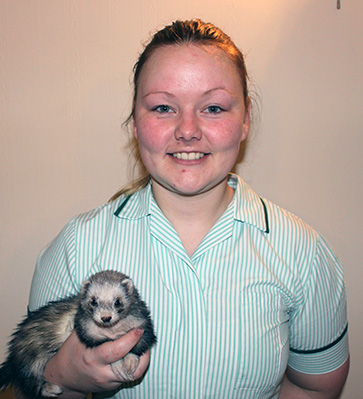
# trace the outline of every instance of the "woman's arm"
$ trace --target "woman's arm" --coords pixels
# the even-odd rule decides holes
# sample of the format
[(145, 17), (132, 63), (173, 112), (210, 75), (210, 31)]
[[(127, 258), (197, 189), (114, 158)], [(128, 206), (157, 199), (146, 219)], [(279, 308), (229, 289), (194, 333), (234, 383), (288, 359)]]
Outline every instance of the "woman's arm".
[[(64, 392), (59, 397), (63, 399), (81, 399), (86, 397), (89, 392), (98, 392), (116, 389), (125, 381), (120, 380), (112, 371), (110, 364), (119, 360), (129, 353), (139, 340), (143, 334), (143, 330), (133, 330), (117, 340), (105, 343), (95, 348), (90, 349), (85, 347), (79, 340), (75, 332), (73, 332), (53, 358), (48, 363), (45, 370), (45, 380), (61, 387)], [(141, 377), (145, 372), (148, 366), (150, 358), (150, 352), (148, 351), (140, 358), (140, 362), (133, 376), (135, 380)], [(21, 394), (16, 394), (17, 399), (22, 398)]]
[(288, 368), (282, 386), (280, 394), (280, 399), (335, 399), (339, 398), (345, 383), (349, 369), (349, 357), (346, 362), (340, 367), (332, 372), (316, 375), (301, 373), (291, 368)]

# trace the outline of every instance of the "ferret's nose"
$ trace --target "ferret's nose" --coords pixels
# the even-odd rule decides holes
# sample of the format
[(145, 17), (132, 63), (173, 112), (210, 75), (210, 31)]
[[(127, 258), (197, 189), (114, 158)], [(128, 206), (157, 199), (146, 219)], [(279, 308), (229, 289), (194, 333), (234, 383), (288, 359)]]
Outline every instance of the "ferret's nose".
[(112, 317), (110, 316), (102, 316), (101, 319), (105, 324), (109, 323), (111, 321)]

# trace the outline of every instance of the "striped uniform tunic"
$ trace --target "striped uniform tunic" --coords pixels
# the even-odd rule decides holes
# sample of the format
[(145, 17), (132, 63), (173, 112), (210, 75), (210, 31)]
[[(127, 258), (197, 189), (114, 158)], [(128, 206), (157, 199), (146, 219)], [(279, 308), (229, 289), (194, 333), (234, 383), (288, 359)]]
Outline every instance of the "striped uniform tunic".
[(151, 184), (129, 197), (124, 197), (75, 218), (64, 228), (57, 238), (40, 253), (33, 279), (29, 306), (32, 311), (48, 302), (77, 292), (83, 280), (95, 272), (107, 269), (118, 270), (132, 277), (142, 296), (149, 305), (159, 342), (152, 350), (150, 366), (141, 384), (125, 386), (113, 398), (176, 398), (180, 399), (223, 398), (277, 398), (287, 365), (301, 372), (315, 374), (332, 371), (344, 363), (348, 355), (346, 300), (342, 268), (324, 239), (299, 219), (257, 195), (237, 175), (230, 175), (229, 183), (235, 190), (234, 199), (191, 257), (188, 256), (176, 232), (156, 203), (152, 195)]

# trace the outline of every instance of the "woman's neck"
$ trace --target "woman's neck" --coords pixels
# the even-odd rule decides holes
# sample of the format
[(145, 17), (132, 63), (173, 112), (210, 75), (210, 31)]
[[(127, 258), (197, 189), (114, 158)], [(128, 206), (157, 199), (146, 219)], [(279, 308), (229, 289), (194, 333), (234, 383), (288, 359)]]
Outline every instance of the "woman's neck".
[(153, 180), (153, 194), (158, 205), (177, 232), (189, 256), (193, 254), (203, 239), (227, 208), (233, 197), (235, 191), (227, 184), (228, 178), (217, 186), (206, 192), (193, 196), (187, 196), (176, 193), (166, 189)]

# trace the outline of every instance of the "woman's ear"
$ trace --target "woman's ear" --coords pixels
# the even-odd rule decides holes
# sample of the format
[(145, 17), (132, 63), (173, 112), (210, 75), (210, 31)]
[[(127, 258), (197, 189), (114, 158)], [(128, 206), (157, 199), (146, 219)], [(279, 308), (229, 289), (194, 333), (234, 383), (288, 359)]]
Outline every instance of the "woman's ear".
[(135, 116), (136, 112), (135, 107), (136, 109), (136, 100), (134, 97), (132, 107), (132, 111), (130, 117), (132, 125), (133, 133), (135, 139), (139, 139), (138, 138)]
[(242, 135), (241, 137), (241, 141), (242, 141), (246, 140), (249, 132), (250, 127), (251, 115), (251, 110), (250, 101), (247, 106), (247, 107), (244, 118)]
[(135, 121), (135, 117), (133, 117), (132, 120), (133, 132), (133, 136), (134, 134), (135, 139), (138, 139), (137, 129)]

